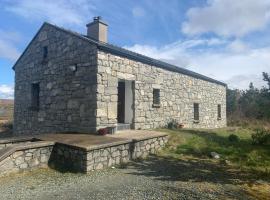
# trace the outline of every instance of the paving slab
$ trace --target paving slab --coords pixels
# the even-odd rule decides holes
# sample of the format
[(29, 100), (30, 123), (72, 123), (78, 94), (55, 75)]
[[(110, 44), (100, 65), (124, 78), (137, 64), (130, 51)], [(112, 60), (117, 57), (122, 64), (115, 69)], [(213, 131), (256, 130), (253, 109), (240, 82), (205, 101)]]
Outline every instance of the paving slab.
[(92, 134), (69, 133), (65, 133), (49, 134), (39, 135), (34, 138), (36, 138), (40, 140), (54, 142), (71, 146), (81, 148), (88, 150), (97, 148), (101, 148), (111, 146), (132, 142), (134, 140), (138, 141), (141, 140), (153, 138), (167, 135), (165, 134), (160, 132), (147, 130), (126, 130), (124, 131), (118, 131), (116, 134), (112, 135), (107, 135), (103, 136)]

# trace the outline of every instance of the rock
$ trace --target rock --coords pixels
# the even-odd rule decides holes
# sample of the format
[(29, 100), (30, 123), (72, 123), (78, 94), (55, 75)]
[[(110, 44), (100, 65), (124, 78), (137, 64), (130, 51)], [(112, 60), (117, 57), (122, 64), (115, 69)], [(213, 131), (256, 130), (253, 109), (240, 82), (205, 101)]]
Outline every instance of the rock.
[(13, 153), (13, 158), (18, 158), (18, 157), (23, 155), (25, 153), (22, 151), (17, 151)]
[(220, 159), (220, 155), (219, 154), (215, 152), (211, 152), (210, 154), (212, 158), (216, 159)]
[(51, 90), (53, 86), (53, 84), (54, 83), (51, 82), (47, 83), (46, 88), (49, 90)]
[(228, 160), (220, 160), (220, 164), (225, 165), (230, 165), (232, 163)]
[(68, 109), (74, 109), (79, 108), (79, 102), (77, 100), (71, 99), (69, 101), (68, 99), (68, 104), (67, 105)]

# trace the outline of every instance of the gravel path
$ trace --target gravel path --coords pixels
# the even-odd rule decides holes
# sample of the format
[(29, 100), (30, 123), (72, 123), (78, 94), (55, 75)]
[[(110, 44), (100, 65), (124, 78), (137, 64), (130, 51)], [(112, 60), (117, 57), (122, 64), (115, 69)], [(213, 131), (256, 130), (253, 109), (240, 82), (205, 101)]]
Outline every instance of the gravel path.
[(91, 172), (87, 175), (82, 174), (62, 173), (52, 170), (37, 170), (32, 172), (4, 177), (0, 178), (0, 199), (7, 200), (20, 199), (51, 200), (62, 199), (66, 200), (81, 199), (79, 200), (90, 199), (106, 200), (115, 199), (156, 199), (245, 199), (249, 199), (236, 183), (231, 173), (225, 172), (218, 167), (203, 163), (170, 160), (156, 157), (150, 157), (149, 159), (142, 162), (131, 163), (120, 168), (111, 169)]

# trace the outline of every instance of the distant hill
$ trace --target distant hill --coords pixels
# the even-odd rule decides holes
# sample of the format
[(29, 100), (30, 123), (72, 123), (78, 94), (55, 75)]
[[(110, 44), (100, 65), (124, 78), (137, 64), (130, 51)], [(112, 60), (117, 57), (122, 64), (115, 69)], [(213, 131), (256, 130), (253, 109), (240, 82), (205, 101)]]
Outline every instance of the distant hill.
[(0, 99), (0, 105), (4, 104), (11, 105), (12, 104), (13, 105), (14, 104), (14, 100), (12, 99)]
[(14, 100), (6, 99), (0, 99), (0, 120), (8, 120), (13, 118), (14, 102)]

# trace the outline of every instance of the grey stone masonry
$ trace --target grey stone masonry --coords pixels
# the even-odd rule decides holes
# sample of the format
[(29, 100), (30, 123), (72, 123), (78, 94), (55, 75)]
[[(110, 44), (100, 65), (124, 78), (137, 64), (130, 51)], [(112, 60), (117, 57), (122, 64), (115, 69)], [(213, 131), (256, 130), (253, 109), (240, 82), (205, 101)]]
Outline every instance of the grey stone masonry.
[[(25, 134), (34, 134), (56, 132), (67, 132), (71, 131), (84, 132), (88, 132), (95, 131), (96, 123), (95, 117), (96, 103), (96, 47), (73, 35), (67, 33), (45, 23), (15, 66), (15, 102), (14, 125), (14, 133), (18, 135)], [(39, 109), (37, 110), (31, 108), (31, 84), (38, 82), (40, 86)], [(47, 46), (48, 52), (47, 58), (43, 60), (43, 48)]]
[[(33, 142), (29, 141), (21, 142), (17, 144), (13, 144), (0, 151), (0, 176), (6, 175), (12, 173), (26, 171), (39, 168), (45, 168), (49, 167), (60, 170), (85, 173), (92, 171), (106, 168), (122, 164), (138, 158), (145, 158), (150, 154), (154, 154), (161, 150), (164, 147), (168, 140), (168, 136), (165, 134), (152, 137), (146, 137), (139, 139), (126, 140), (124, 141), (92, 146), (86, 148), (58, 143), (42, 141)], [(7, 144), (12, 142), (5, 141)]]
[(39, 147), (37, 146), (32, 148), (30, 144), (28, 148), (26, 144), (26, 146), (15, 151), (8, 156), (2, 160), (0, 160), (0, 176), (12, 173), (17, 172), (25, 171), (40, 168), (47, 168), (53, 147), (53, 145), (45, 145), (47, 146), (42, 145)]
[[(142, 63), (123, 57), (118, 56), (102, 51), (98, 51), (97, 88), (97, 127), (103, 127), (110, 126), (117, 123), (117, 99), (113, 98), (117, 95), (117, 86), (119, 80), (126, 80), (135, 81), (133, 109), (134, 109), (133, 122), (134, 129), (149, 129), (166, 126), (171, 120), (175, 120), (179, 123), (183, 123), (185, 128), (218, 128), (226, 126), (226, 87), (222, 85), (210, 82), (160, 68)], [(153, 107), (153, 89), (160, 89), (160, 107)], [(200, 119), (197, 123), (193, 119), (193, 103), (199, 103), (199, 115)], [(218, 114), (217, 107), (219, 103), (221, 106), (221, 119), (218, 119)]]
[[(135, 129), (149, 129), (166, 126), (172, 119), (182, 124), (187, 128), (218, 128), (226, 126), (226, 85), (220, 82), (201, 75), (183, 70), (174, 71), (171, 67), (159, 67), (157, 61), (150, 64), (143, 59), (150, 59), (114, 46), (109, 44), (93, 40), (84, 36), (55, 26), (47, 23), (44, 24), (14, 66), (15, 74), (15, 92), (14, 133), (18, 135), (63, 132), (82, 132), (87, 133), (94, 132), (101, 128), (116, 126), (118, 122), (118, 81), (128, 81), (131, 85), (132, 91), (128, 94), (133, 97), (124, 105), (131, 107), (132, 111), (125, 120)], [(33, 84), (39, 84), (38, 108), (34, 107), (32, 102), (33, 96)], [(159, 89), (160, 105), (153, 107), (153, 89)], [(194, 121), (193, 103), (199, 103), (199, 121)], [(221, 118), (218, 118), (218, 105), (221, 105)], [(133, 57), (140, 57), (140, 60)]]
[(139, 140), (128, 141), (121, 144), (115, 144), (103, 146), (98, 146), (93, 148), (87, 149), (80, 148), (72, 146), (60, 144), (56, 144), (53, 150), (51, 158), (50, 166), (76, 172), (89, 172), (93, 170), (98, 170), (125, 163), (138, 158), (146, 158), (150, 154), (155, 154), (159, 151), (164, 147), (168, 140), (168, 136), (165, 135), (152, 138), (146, 138)]

